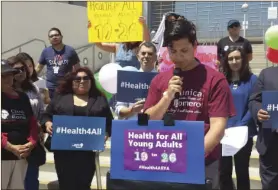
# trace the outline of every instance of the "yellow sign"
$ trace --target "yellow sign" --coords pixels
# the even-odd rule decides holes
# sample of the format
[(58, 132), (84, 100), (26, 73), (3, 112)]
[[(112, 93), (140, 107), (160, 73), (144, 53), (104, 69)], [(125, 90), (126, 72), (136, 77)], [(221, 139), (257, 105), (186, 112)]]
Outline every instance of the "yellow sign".
[(87, 3), (87, 9), (88, 19), (90, 23), (88, 30), (88, 37), (89, 43), (94, 42), (126, 42), (143, 41), (143, 26), (139, 21), (139, 17), (142, 16), (142, 2), (133, 2), (129, 1), (121, 2), (97, 2), (91, 1)]

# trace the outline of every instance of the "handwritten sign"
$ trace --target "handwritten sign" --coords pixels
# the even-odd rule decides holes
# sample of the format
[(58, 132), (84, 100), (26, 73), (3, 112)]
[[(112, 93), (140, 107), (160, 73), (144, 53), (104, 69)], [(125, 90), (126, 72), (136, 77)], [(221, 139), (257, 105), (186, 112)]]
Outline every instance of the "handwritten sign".
[(91, 25), (88, 30), (88, 37), (89, 43), (94, 42), (126, 42), (143, 41), (143, 26), (139, 21), (139, 17), (142, 16), (142, 2), (97, 2), (91, 1), (87, 3), (87, 9), (88, 19)]
[(217, 66), (216, 62), (217, 60), (217, 46), (197, 46), (197, 48), (195, 52), (195, 56), (201, 63), (210, 67), (216, 70), (218, 69)]
[(146, 131), (145, 129), (131, 129), (129, 130), (125, 130), (124, 137), (124, 167), (126, 170), (139, 171), (137, 170), (152, 171), (166, 171), (170, 172), (181, 173), (185, 172), (186, 168), (186, 134), (184, 131), (170, 130), (150, 130)]

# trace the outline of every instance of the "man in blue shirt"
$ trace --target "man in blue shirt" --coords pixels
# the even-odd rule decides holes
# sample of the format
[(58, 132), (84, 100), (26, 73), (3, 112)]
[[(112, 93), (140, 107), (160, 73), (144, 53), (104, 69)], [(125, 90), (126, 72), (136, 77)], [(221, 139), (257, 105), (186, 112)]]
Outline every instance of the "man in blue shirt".
[(44, 49), (42, 53), (38, 62), (39, 62), (36, 68), (37, 73), (41, 72), (45, 65), (47, 66), (46, 79), (46, 87), (48, 88), (50, 97), (52, 100), (55, 90), (56, 86), (58, 85), (58, 81), (63, 77), (69, 72), (80, 67), (79, 63), (80, 61), (78, 56), (74, 49), (70, 46), (66, 45), (64, 45), (62, 41), (63, 37), (60, 30), (57, 28), (51, 28), (48, 33), (49, 40), (51, 44), (51, 46)]
[[(156, 72), (155, 67), (155, 63), (157, 58), (156, 53), (156, 48), (154, 44), (150, 42), (143, 42), (139, 47), (138, 53), (137, 57), (140, 63), (140, 68), (139, 72)], [(115, 107), (115, 111), (117, 115), (120, 119), (137, 119), (137, 113), (139, 113), (143, 108), (145, 100), (140, 100), (135, 103), (119, 102), (117, 102)]]

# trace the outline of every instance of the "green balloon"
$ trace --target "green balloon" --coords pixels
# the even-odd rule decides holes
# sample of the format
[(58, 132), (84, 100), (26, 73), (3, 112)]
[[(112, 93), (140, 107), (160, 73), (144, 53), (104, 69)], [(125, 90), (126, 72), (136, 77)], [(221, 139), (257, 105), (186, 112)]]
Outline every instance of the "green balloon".
[(105, 96), (108, 101), (114, 96), (108, 92), (104, 89), (103, 88), (99, 82), (99, 75), (98, 77), (99, 73), (97, 73), (93, 76), (95, 77), (95, 82), (97, 87)]
[(278, 25), (273, 25), (275, 26), (271, 26), (270, 29), (269, 27), (265, 34), (265, 41), (267, 46), (273, 49), (278, 50)]

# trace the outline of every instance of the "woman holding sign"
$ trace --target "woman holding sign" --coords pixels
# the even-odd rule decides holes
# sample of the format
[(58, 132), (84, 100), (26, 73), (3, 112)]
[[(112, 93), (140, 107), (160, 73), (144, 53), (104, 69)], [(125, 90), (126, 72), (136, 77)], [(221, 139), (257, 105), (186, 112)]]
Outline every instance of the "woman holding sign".
[[(256, 82), (257, 78), (251, 71), (249, 65), (248, 57), (241, 48), (231, 48), (228, 49), (223, 61), (223, 71), (229, 84), (233, 97), (234, 104), (236, 109), (236, 116), (229, 118), (227, 124), (227, 128), (234, 127), (248, 127), (248, 139), (246, 144), (233, 156), (227, 156), (223, 155), (221, 159), (220, 166), (220, 190), (232, 190), (234, 185), (233, 184), (232, 174), (233, 166), (233, 158), (234, 160), (235, 170), (237, 178), (237, 190), (250, 190), (249, 167), (249, 162), (252, 149), (253, 145), (253, 138), (257, 133), (255, 124), (251, 116), (250, 112), (248, 108), (248, 100), (251, 93), (253, 87)], [(237, 141), (237, 137), (236, 136), (234, 140)], [(223, 153), (226, 151), (223, 148)]]
[[(119, 63), (119, 65), (123, 67), (128, 66), (132, 66), (138, 69), (140, 68), (140, 64), (137, 58), (137, 53), (139, 46), (142, 43), (140, 42), (126, 42), (124, 43), (116, 44), (112, 44), (96, 43), (96, 46), (101, 49), (108, 52), (117, 54), (116, 55), (116, 57), (115, 62)], [(149, 30), (144, 17), (140, 17), (139, 20), (139, 21), (143, 26), (143, 40), (146, 41), (150, 41), (150, 35)], [(90, 24), (89, 22), (89, 26), (90, 28)]]
[[(97, 89), (94, 77), (92, 73), (88, 68), (82, 67), (73, 72), (66, 75), (64, 79), (58, 87), (56, 96), (52, 100), (46, 109), (43, 120), (44, 120), (43, 125), (46, 132), (51, 136), (52, 134), (52, 123), (53, 115), (83, 116), (87, 116), (106, 117), (106, 129), (107, 137), (111, 135), (111, 125), (113, 117), (106, 99), (104, 95)], [(89, 190), (95, 171), (95, 165), (94, 161), (95, 153), (91, 151), (76, 151), (56, 150), (54, 153), (55, 166), (58, 178), (60, 190), (75, 190), (80, 189), (85, 190)]]

